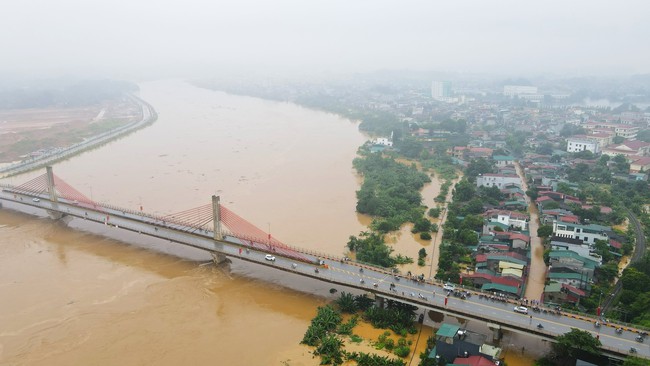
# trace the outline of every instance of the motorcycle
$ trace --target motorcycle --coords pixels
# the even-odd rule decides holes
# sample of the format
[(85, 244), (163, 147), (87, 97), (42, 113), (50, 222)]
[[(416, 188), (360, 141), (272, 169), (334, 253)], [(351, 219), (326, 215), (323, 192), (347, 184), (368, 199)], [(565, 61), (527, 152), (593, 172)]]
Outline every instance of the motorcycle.
[(540, 323), (538, 323), (537, 328), (539, 329), (543, 329), (544, 328), (542, 324)]
[(644, 337), (640, 336), (636, 336), (635, 339), (636, 341), (641, 343), (642, 342), (644, 341)]
[(637, 353), (637, 349), (633, 347), (630, 348), (630, 353), (634, 353), (633, 354)]

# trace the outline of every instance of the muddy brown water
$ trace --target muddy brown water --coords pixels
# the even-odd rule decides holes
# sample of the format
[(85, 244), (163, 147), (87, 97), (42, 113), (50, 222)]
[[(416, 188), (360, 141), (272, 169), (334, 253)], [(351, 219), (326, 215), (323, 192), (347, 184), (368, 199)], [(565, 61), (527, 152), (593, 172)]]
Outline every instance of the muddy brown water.
[[(228, 266), (214, 267), (203, 253), (126, 233), (110, 233), (112, 240), (101, 235), (110, 229), (77, 220), (58, 222), (8, 210), (0, 211), (0, 364), (17, 365), (176, 365), (180, 364), (257, 365), (318, 365), (318, 361), (299, 343), (317, 307), (331, 300), (327, 286), (251, 264), (235, 262)], [(141, 96), (157, 108), (159, 120), (150, 127), (54, 166), (54, 173), (92, 199), (160, 214), (169, 214), (209, 203), (211, 194), (220, 194), (224, 205), (285, 243), (338, 255), (344, 254), (347, 238), (365, 229), (369, 219), (354, 212), (359, 179), (351, 165), (357, 149), (367, 138), (358, 132), (357, 124), (331, 114), (309, 110), (292, 104), (271, 102), (201, 89), (178, 80), (142, 83)], [(411, 255), (430, 244), (416, 240), (409, 232), (401, 232), (397, 245)], [(39, 171), (4, 180), (17, 185), (43, 173)], [(436, 182), (424, 189), (431, 203), (438, 190)]]

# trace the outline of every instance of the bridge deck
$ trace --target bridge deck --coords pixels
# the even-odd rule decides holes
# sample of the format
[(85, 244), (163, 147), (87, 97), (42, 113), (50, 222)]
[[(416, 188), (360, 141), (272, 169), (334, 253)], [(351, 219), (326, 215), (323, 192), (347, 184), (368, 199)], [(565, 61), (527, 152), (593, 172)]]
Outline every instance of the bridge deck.
[[(650, 358), (650, 349), (635, 341), (636, 329), (627, 329), (621, 336), (615, 333), (614, 325), (607, 324), (599, 328), (594, 327), (595, 319), (563, 313), (559, 315), (553, 313), (531, 312), (528, 316), (512, 311), (515, 303), (492, 300), (477, 293), (466, 299), (446, 296), (439, 283), (414, 281), (406, 277), (397, 277), (384, 269), (358, 265), (353, 262), (328, 258), (304, 251), (300, 252), (300, 256), (291, 256), (291, 252), (275, 252), (267, 243), (239, 238), (231, 233), (226, 233), (222, 241), (214, 241), (212, 231), (165, 221), (152, 215), (142, 214), (113, 207), (68, 201), (63, 199), (56, 203), (43, 196), (36, 197), (32, 194), (21, 193), (6, 185), (0, 194), (0, 199), (67, 215), (154, 237), (268, 266), (291, 273), (335, 284), (364, 290), (377, 295), (425, 308), (496, 324), (505, 329), (543, 338), (550, 339), (576, 328), (588, 331), (599, 338), (603, 345), (603, 351), (613, 356), (622, 357), (628, 354), (631, 347), (636, 347), (639, 357)], [(264, 256), (270, 252), (276, 257), (276, 261), (267, 261)], [(327, 267), (318, 265), (318, 261), (325, 259)], [(541, 324), (545, 327), (539, 330), (536, 324)]]

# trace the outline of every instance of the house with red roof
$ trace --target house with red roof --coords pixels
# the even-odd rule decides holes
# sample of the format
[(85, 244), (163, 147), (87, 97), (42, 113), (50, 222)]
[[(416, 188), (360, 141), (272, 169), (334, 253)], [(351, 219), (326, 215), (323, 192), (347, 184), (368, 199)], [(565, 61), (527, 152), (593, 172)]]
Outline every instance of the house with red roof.
[(602, 153), (610, 156), (623, 155), (627, 157), (632, 156), (646, 156), (650, 155), (650, 143), (645, 142), (636, 140), (632, 141), (631, 140), (627, 140), (620, 144), (613, 144), (602, 150)]
[(471, 356), (467, 357), (459, 357), (454, 360), (453, 364), (456, 365), (479, 366), (496, 366), (496, 364), (488, 359), (481, 356)]
[(638, 158), (629, 158), (631, 159), (630, 164), (630, 171), (631, 173), (646, 172), (650, 171), (650, 157), (640, 157)]

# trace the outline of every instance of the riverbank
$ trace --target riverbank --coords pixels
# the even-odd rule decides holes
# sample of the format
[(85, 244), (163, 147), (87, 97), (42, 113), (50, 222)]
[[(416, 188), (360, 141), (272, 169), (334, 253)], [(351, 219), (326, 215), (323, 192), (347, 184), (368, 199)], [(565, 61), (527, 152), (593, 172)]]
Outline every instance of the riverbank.
[[(5, 165), (0, 168), (0, 179), (34, 170), (56, 162), (70, 158), (83, 152), (100, 146), (133, 132), (150, 124), (157, 120), (157, 114), (155, 110), (151, 105), (140, 98), (130, 94), (129, 98), (139, 106), (141, 110), (141, 119), (137, 121), (130, 123), (90, 137), (81, 142), (66, 147), (49, 149), (41, 154), (28, 160)], [(100, 111), (98, 116), (103, 115)]]

